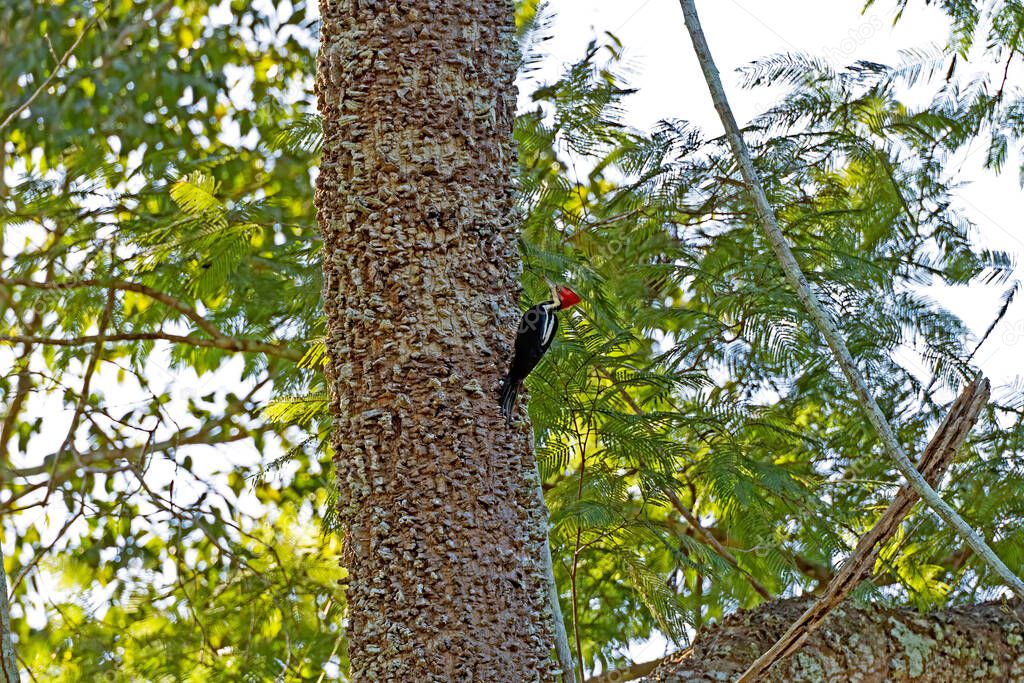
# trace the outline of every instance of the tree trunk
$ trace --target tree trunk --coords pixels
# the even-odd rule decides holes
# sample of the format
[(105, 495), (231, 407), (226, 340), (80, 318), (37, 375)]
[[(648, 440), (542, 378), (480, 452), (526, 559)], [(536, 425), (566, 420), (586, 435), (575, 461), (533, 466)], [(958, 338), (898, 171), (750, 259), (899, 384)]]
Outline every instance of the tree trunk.
[(426, 3), (419, 0), (321, 0), (321, 43), (316, 87), (326, 135), (315, 200), (324, 241), (325, 307), (340, 514), (345, 525), (351, 679), (357, 681), (545, 681), (555, 679), (542, 553), (546, 529), (526, 423), (507, 429), (497, 410), (496, 390), (515, 324), (518, 259), (512, 192), (515, 47), (512, 8), (509, 0), (452, 0)]
[[(856, 681), (860, 683), (961, 683), (967, 681), (997, 681), (1009, 683), (1024, 681), (1024, 603), (1015, 601), (952, 608), (927, 614), (902, 609), (860, 608), (844, 605), (834, 611), (806, 642), (798, 653), (774, 666), (762, 680), (792, 683), (820, 683), (824, 681)], [(811, 603), (809, 598), (770, 602), (754, 610), (733, 615), (700, 636), (692, 651), (678, 661), (666, 663), (648, 679), (652, 683), (706, 683), (735, 680), (758, 655), (774, 643)]]
[(0, 683), (19, 683), (19, 676), (18, 665), (11, 636), (11, 625), (6, 574), (4, 566), (4, 554), (0, 546)]

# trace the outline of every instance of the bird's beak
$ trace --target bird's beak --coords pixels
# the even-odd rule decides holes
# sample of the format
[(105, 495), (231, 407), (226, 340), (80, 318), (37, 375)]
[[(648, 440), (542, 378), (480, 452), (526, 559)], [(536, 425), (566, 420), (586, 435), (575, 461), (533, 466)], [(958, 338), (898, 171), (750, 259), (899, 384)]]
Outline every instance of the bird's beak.
[(551, 294), (551, 300), (557, 302), (559, 301), (559, 286), (551, 280), (546, 276), (542, 276), (545, 281), (549, 287)]

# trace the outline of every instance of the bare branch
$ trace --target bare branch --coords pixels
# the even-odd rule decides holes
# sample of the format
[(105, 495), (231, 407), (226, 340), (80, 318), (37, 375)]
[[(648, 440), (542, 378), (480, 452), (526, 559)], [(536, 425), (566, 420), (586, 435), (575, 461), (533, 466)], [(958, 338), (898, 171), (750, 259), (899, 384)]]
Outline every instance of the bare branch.
[[(58, 486), (73, 475), (77, 467), (87, 467), (101, 463), (111, 463), (121, 460), (135, 463), (147, 454), (162, 452), (190, 445), (210, 445), (228, 443), (245, 439), (250, 435), (242, 429), (226, 429), (233, 425), (227, 419), (209, 423), (196, 430), (183, 430), (164, 440), (132, 447), (122, 447), (102, 448), (88, 451), (79, 455), (75, 467), (59, 470), (51, 476)], [(53, 453), (46, 456), (39, 465), (21, 468), (0, 469), (0, 483), (10, 483), (16, 478), (24, 479), (49, 473), (58, 457), (59, 453)], [(0, 505), (0, 513), (6, 514), (12, 512), (12, 504), (18, 499), (15, 497)], [(217, 428), (223, 428), (218, 433)]]
[[(98, 327), (97, 341), (85, 369), (82, 389), (66, 436), (53, 461), (53, 467), (56, 468), (61, 454), (68, 450), (77, 455), (74, 443), (74, 437), (88, 401), (90, 393), (91, 383), (96, 368), (101, 362), (108, 328), (116, 302), (115, 290), (109, 289), (107, 293), (107, 302), (102, 314)], [(55, 481), (51, 478), (44, 501), (48, 499), (55, 488)]]
[[(817, 629), (832, 610), (837, 607), (871, 570), (883, 545), (894, 536), (903, 520), (920, 496), (911, 486), (905, 484), (900, 488), (892, 502), (872, 529), (862, 536), (854, 552), (817, 601), (801, 615), (775, 644), (748, 667), (736, 683), (750, 683), (759, 679), (775, 664), (795, 652), (807, 638)], [(932, 485), (937, 485), (959, 448), (966, 439), (990, 395), (989, 382), (980, 376), (958, 397), (921, 456), (918, 468)]]
[(687, 649), (680, 652), (676, 652), (656, 660), (640, 663), (635, 663), (627, 667), (613, 670), (588, 679), (585, 683), (625, 683), (646, 676), (664, 664), (681, 662), (690, 655), (691, 650)]
[(76, 39), (63, 55), (50, 74), (36, 90), (20, 105), (7, 116), (0, 125), (0, 133), (34, 102), (43, 91), (47, 89), (52, 82), (71, 56), (82, 40), (99, 18), (98, 15), (89, 25), (85, 27)]
[(905, 452), (888, 420), (875, 400), (830, 313), (824, 308), (811, 288), (778, 224), (774, 211), (768, 201), (725, 93), (718, 70), (701, 27), (694, 0), (680, 0), (686, 26), (731, 148), (739, 166), (751, 200), (757, 210), (759, 222), (786, 276), (813, 323), (825, 339), (868, 419), (878, 434), (881, 442), (894, 464), (929, 507), (958, 533), (986, 565), (996, 573), (1019, 596), (1024, 597), (1024, 584), (994, 552), (985, 541), (934, 489), (914, 466)]

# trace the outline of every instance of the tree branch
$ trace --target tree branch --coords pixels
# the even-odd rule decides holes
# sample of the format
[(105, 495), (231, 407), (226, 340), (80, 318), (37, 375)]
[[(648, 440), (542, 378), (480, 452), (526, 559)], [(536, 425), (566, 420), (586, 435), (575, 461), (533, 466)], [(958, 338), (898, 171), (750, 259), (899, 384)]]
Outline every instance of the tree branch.
[[(32, 387), (30, 364), (33, 348), (31, 344), (24, 344), (20, 360), (24, 362), (17, 375), (17, 387), (14, 397), (9, 403), (0, 428), (0, 467), (7, 460), (8, 452), (8, 443), (13, 436), (21, 411)], [(26, 325), (26, 330), (33, 335), (38, 330), (43, 318), (38, 312), (34, 312), (32, 318)]]
[[(686, 507), (679, 498), (675, 491), (668, 487), (662, 487), (662, 491), (668, 496), (674, 508), (682, 515), (693, 530), (723, 559), (747, 579), (753, 589), (765, 600), (772, 600), (773, 596), (752, 574), (741, 567), (736, 557), (705, 529)], [(642, 416), (647, 413), (621, 385), (614, 385), (617, 391), (636, 416)], [(606, 369), (599, 367), (598, 372), (604, 377), (614, 383), (614, 378)]]
[(986, 565), (1002, 578), (1015, 593), (1024, 598), (1024, 584), (991, 549), (982, 537), (944, 500), (915, 468), (901, 446), (895, 433), (869, 389), (832, 317), (824, 308), (811, 288), (777, 222), (775, 214), (768, 201), (724, 91), (719, 74), (701, 27), (694, 0), (680, 0), (685, 22), (711, 95), (759, 218), (759, 222), (786, 276), (812, 321), (824, 338), (889, 456), (897, 468), (930, 508), (949, 525), (953, 527)]
[(151, 333), (123, 333), (107, 335), (101, 339), (98, 335), (90, 335), (72, 338), (54, 338), (31, 336), (0, 336), (0, 343), (21, 344), (25, 343), (67, 347), (84, 346), (100, 342), (149, 341), (166, 341), (207, 348), (216, 348), (230, 351), (250, 353), (261, 353), (295, 362), (302, 358), (302, 354), (287, 347), (250, 340), (227, 337), (208, 339), (198, 337), (177, 335), (161, 332)]
[[(979, 680), (1008, 682), (1024, 680), (1024, 640), (1020, 636), (1024, 622), (1024, 603), (1015, 599), (972, 605), (964, 605), (926, 613), (913, 609), (887, 609), (878, 605), (859, 607), (845, 604), (841, 613), (835, 612), (809, 640), (799, 656), (788, 659), (773, 669), (768, 680), (790, 683), (821, 683), (825, 681), (862, 681), (902, 683), (947, 683)], [(805, 610), (810, 601), (805, 597), (768, 602), (753, 610), (740, 611), (707, 628), (694, 643), (692, 655), (678, 664), (667, 663), (645, 679), (651, 683), (719, 683), (737, 678), (755, 653), (768, 646)]]
[[(91, 383), (95, 370), (99, 365), (102, 359), (108, 326), (111, 320), (116, 301), (115, 290), (107, 289), (107, 301), (98, 325), (97, 342), (94, 346), (93, 351), (85, 368), (82, 388), (66, 436), (53, 461), (53, 468), (56, 468), (61, 455), (68, 449), (77, 457), (77, 450), (75, 446), (75, 434), (87, 404), (90, 393)], [(44, 504), (55, 489), (55, 480), (51, 478), (44, 500)]]
[[(200, 346), (206, 346), (244, 352), (259, 352), (297, 362), (303, 355), (286, 347), (230, 337), (222, 332), (194, 308), (177, 298), (144, 284), (121, 280), (106, 280), (94, 278), (60, 282), (44, 282), (23, 278), (10, 278), (0, 277), (0, 285), (21, 286), (44, 291), (60, 291), (88, 287), (97, 287), (139, 293), (157, 301), (185, 316), (214, 339), (208, 340), (192, 337), (183, 337), (160, 333), (156, 336), (144, 336), (144, 332), (134, 335), (107, 335), (106, 341), (124, 341), (160, 339)], [(62, 340), (49, 340), (52, 345), (70, 346), (83, 345), (97, 341), (94, 337), (81, 337), (76, 339)], [(34, 337), (0, 337), (0, 342), (25, 339), (39, 339)]]
[(31, 105), (38, 97), (51, 83), (55, 78), (60, 70), (66, 63), (84, 37), (100, 17), (98, 15), (89, 25), (85, 27), (73, 43), (67, 50), (53, 69), (51, 73), (35, 91), (20, 105), (11, 112), (0, 124), (0, 132), (7, 128), (7, 126)]
[(0, 277), (0, 285), (13, 286), (20, 286), (45, 291), (61, 291), (89, 287), (98, 287), (139, 293), (153, 299), (182, 314), (194, 322), (202, 329), (215, 338), (226, 337), (217, 327), (198, 313), (195, 309), (179, 299), (144, 284), (120, 280), (105, 280), (93, 278), (72, 281), (54, 282), (44, 282), (23, 278), (12, 278)]
[(690, 655), (690, 650), (679, 651), (656, 660), (640, 663), (635, 663), (627, 667), (613, 670), (588, 679), (585, 683), (625, 683), (646, 676), (664, 664), (680, 662)]
[[(217, 422), (196, 430), (184, 430), (173, 436), (158, 442), (125, 448), (103, 448), (82, 453), (79, 458), (81, 465), (90, 465), (95, 463), (123, 459), (130, 461), (138, 460), (144, 453), (155, 453), (188, 445), (209, 445), (227, 443), (243, 439), (248, 436), (245, 431), (224, 431), (217, 434), (213, 433), (216, 426), (233, 426)], [(44, 457), (42, 464), (26, 467), (0, 470), (0, 482), (11, 481), (14, 477), (25, 478), (47, 473), (58, 454), (52, 453)]]
[[(750, 683), (759, 679), (776, 663), (793, 654), (820, 625), (831, 611), (841, 603), (873, 567), (881, 549), (896, 533), (900, 525), (919, 497), (914, 488), (904, 484), (877, 523), (860, 539), (854, 552), (817, 601), (800, 616), (774, 645), (747, 668), (736, 683)], [(956, 400), (922, 455), (918, 467), (930, 484), (937, 485), (959, 448), (964, 442), (989, 398), (990, 392), (988, 381), (979, 376)]]
[[(561, 676), (563, 683), (577, 683), (576, 671), (565, 625), (564, 616), (561, 609), (559, 591), (554, 572), (549, 530), (549, 511), (546, 504), (539, 470), (535, 465), (533, 475), (536, 484), (537, 508), (542, 511), (544, 540), (542, 551), (542, 556), (548, 587), (548, 600), (554, 635), (556, 657), (562, 671)], [(537, 452), (531, 433), (530, 452)]]
[(681, 501), (675, 491), (667, 487), (663, 490), (668, 496), (673, 506), (684, 518), (689, 526), (721, 557), (737, 571), (746, 578), (753, 589), (766, 601), (771, 601), (774, 597), (763, 584), (758, 581), (750, 572), (741, 567), (736, 557), (715, 538), (712, 534), (707, 531)]

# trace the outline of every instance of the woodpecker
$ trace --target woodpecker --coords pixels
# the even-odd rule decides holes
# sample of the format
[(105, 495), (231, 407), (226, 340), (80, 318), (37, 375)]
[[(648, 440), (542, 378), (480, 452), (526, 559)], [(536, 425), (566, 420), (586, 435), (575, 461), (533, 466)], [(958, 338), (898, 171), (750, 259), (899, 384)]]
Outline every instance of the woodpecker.
[(560, 286), (548, 281), (552, 294), (552, 299), (535, 305), (526, 311), (521, 319), (514, 344), (514, 350), (509, 372), (501, 379), (500, 406), (507, 424), (511, 424), (511, 417), (517, 395), (522, 386), (523, 381), (539, 362), (550, 346), (558, 327), (557, 311), (567, 309), (580, 302), (580, 297), (573, 291), (564, 285)]

